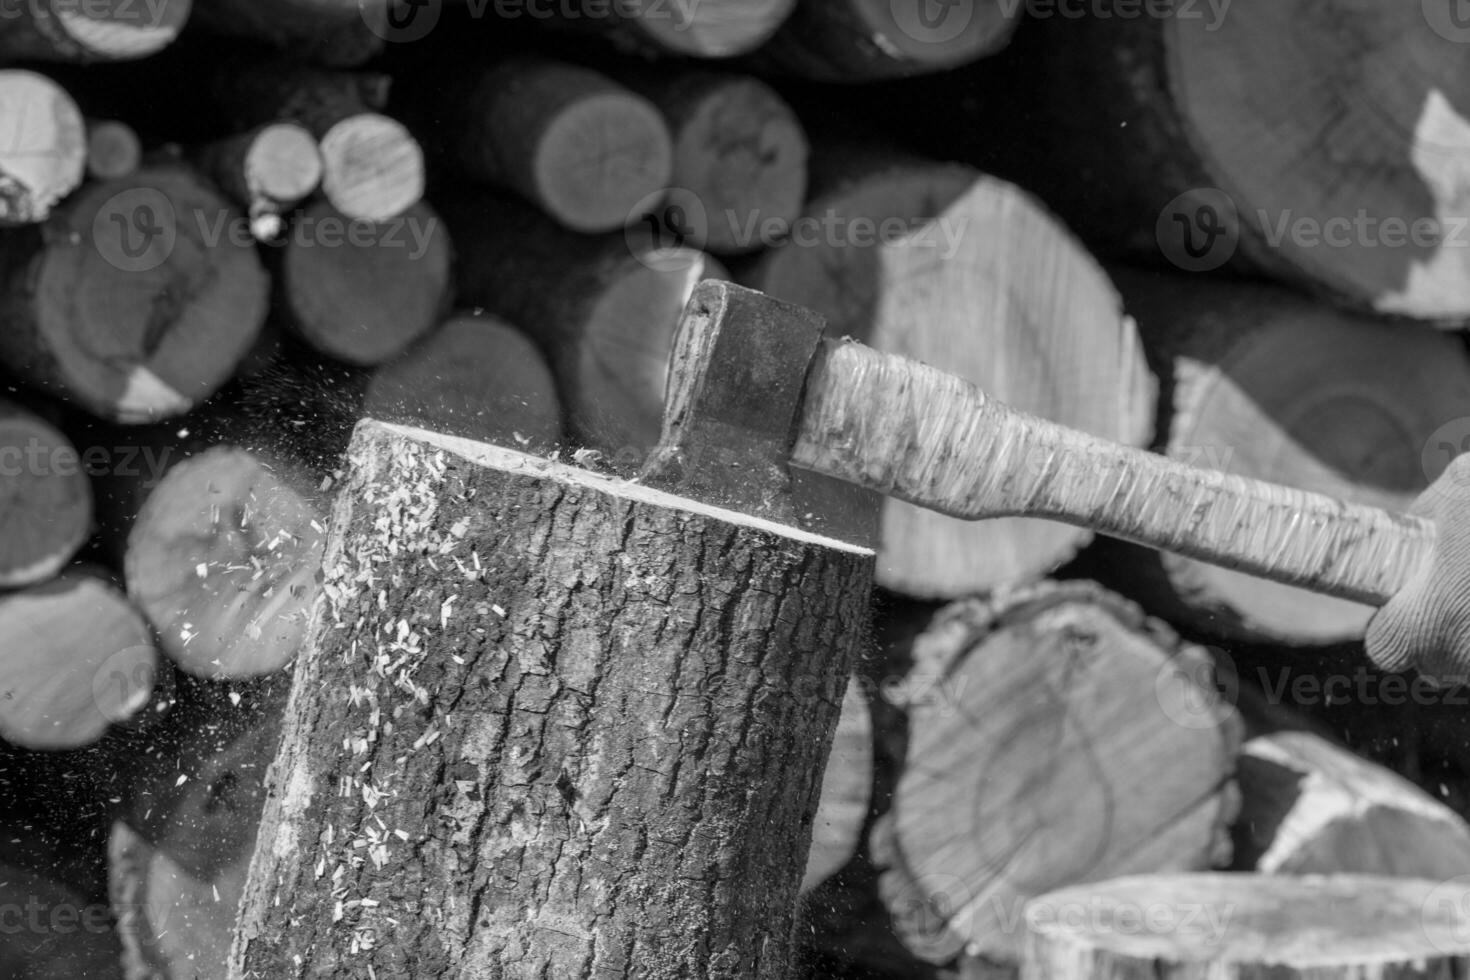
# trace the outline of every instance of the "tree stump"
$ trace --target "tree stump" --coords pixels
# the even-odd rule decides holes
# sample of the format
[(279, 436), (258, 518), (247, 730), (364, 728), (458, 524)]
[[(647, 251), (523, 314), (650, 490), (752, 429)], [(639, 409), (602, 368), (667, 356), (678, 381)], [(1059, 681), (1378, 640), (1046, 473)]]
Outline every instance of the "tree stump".
[(1264, 976), (1282, 980), (1407, 980), (1460, 976), (1470, 965), (1470, 939), (1462, 912), (1470, 901), (1470, 884), (1460, 879), (1441, 882), (1353, 875), (1292, 877), (1239, 874), (1142, 875), (1061, 890), (1035, 899), (1026, 911), (1022, 980), (1206, 980), (1253, 980)]
[(823, 765), (867, 613), (872, 555), (826, 539), (500, 448), (370, 421), (359, 424), (330, 526), (323, 591), (296, 673), (231, 959), (231, 976), (420, 978), (624, 975), (775, 980), (788, 974), (796, 897)]

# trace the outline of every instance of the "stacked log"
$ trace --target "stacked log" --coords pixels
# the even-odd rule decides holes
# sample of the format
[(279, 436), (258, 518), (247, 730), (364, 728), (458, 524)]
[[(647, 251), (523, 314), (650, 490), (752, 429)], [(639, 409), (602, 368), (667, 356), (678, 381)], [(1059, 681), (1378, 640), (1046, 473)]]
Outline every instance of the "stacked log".
[(37, 584), (55, 576), (68, 563), (92, 533), (92, 493), (81, 456), (65, 435), (44, 419), (10, 402), (0, 402), (0, 487), (4, 488), (6, 506), (0, 517), (0, 588), (14, 588)]
[(44, 75), (25, 70), (7, 69), (0, 71), (0, 91), (8, 103), (28, 107), (30, 111), (5, 113), (0, 122), (4, 128), (0, 154), (0, 224), (15, 225), (34, 223), (46, 219), (51, 208), (81, 183), (89, 154), (84, 120), (76, 103), (64, 88)]

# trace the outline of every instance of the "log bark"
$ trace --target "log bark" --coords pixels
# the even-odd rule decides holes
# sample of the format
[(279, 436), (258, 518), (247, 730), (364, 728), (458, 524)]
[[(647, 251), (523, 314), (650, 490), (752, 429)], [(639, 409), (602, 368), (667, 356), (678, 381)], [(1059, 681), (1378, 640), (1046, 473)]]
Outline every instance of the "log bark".
[(0, 702), (0, 736), (13, 745), (29, 749), (54, 750), (82, 748), (99, 740), (111, 724), (128, 721), (150, 701), (158, 671), (157, 655), (148, 626), (139, 611), (100, 574), (92, 570), (73, 570), (47, 583), (0, 596), (0, 635), (25, 638), (25, 642), (9, 643), (0, 659), (0, 689), (7, 695)]
[(313, 193), (321, 182), (323, 171), (321, 152), (315, 139), (304, 127), (289, 121), (265, 124), (208, 145), (198, 150), (199, 165), (250, 218), (252, 234), (261, 241), (271, 241), (279, 237), (284, 229), (286, 212)]
[(87, 142), (86, 147), (86, 174), (94, 180), (108, 180), (126, 177), (134, 173), (141, 166), (143, 153), (141, 142), (135, 130), (128, 123), (115, 119), (88, 119), (86, 123)]
[(873, 727), (861, 679), (856, 676), (849, 679), (832, 747), (823, 776), (818, 807), (813, 826), (813, 837), (801, 886), (802, 894), (808, 893), (848, 863), (859, 848), (862, 830), (868, 815), (873, 776)]
[(324, 531), (311, 478), (283, 461), (235, 446), (217, 446), (175, 464), (147, 497), (128, 535), (124, 565), (128, 592), (157, 629), (163, 652), (189, 675), (220, 679), (253, 677), (279, 670), (295, 656), (305, 634), (307, 616), (319, 589), (317, 582)]
[(401, 216), (378, 222), (355, 219), (320, 199), (295, 216), (282, 255), (279, 291), (284, 322), (303, 340), (326, 355), (357, 366), (378, 366), (401, 353), (439, 321), (451, 303), (451, 239), (444, 222), (424, 201), (413, 205)]
[(1121, 874), (1209, 868), (1229, 858), (1228, 825), (1239, 801), (1231, 777), (1240, 740), (1240, 721), (1212, 687), (1209, 660), (1200, 649), (1183, 644), (1159, 622), (1146, 620), (1137, 607), (1088, 583), (1046, 584), (985, 601), (969, 600), (942, 611), (916, 643), (909, 682), (907, 751), (890, 810), (874, 834), (875, 859), (884, 870), (879, 886), (899, 937), (916, 956), (938, 965), (962, 956), (1015, 964), (1021, 951), (1014, 923), (1027, 899), (1060, 885), (1098, 881)]
[(640, 230), (595, 238), (572, 235), (515, 200), (483, 194), (469, 194), (445, 203), (442, 209), (458, 247), (457, 285), (459, 302), (479, 306), (527, 330), (547, 356), (559, 384), (573, 441), (600, 454), (620, 472), (635, 472), (658, 439), (661, 429), (666, 376), (676, 327), (694, 287), (701, 279), (727, 277), (717, 262), (696, 249), (661, 245)]
[(1053, 18), (1045, 27), (1040, 63), (1046, 67), (1035, 112), (1049, 123), (1036, 132), (1041, 165), (1030, 170), (1035, 186), (1097, 249), (1200, 272), (1230, 265), (1298, 283), (1355, 307), (1454, 324), (1470, 316), (1470, 255), (1463, 246), (1470, 172), (1462, 149), (1470, 145), (1470, 126), (1460, 109), (1470, 92), (1458, 45), (1446, 41), (1448, 8), (1436, 14), (1390, 2), (1286, 4), (1203, 16)]
[(4, 32), (0, 32), (0, 57), (7, 61), (25, 60), (84, 63), (133, 60), (156, 54), (174, 42), (192, 14), (192, 0), (170, 0), (148, 3), (130, 3), (113, 0), (101, 3), (76, 3), (65, 0), (41, 0), (14, 6), (7, 15)]
[(1449, 977), (1470, 967), (1470, 948), (1459, 911), (1470, 896), (1470, 888), (1461, 880), (1439, 882), (1352, 875), (1302, 877), (1207, 874), (1203, 875), (1145, 875), (1057, 891), (1036, 900), (1026, 911), (1026, 953), (1021, 980), (1151, 980), (1162, 975), (1181, 980), (1243, 980), (1254, 977), (1373, 980), (1404, 977)]
[(603, 74), (574, 64), (540, 58), (513, 58), (446, 92), (438, 85), (432, 91), (432, 104), (420, 107), (425, 127), (432, 132), (439, 154), (463, 175), (514, 191), (569, 229), (586, 233), (611, 231), (637, 221), (640, 203), (661, 198), (669, 185), (672, 160), (671, 136), (657, 109), (645, 99)]
[(12, 403), (0, 400), (0, 492), (6, 502), (0, 512), (0, 590), (37, 584), (54, 576), (68, 563), (91, 535), (93, 511), (91, 487), (80, 455), (65, 435), (40, 417)]
[(805, 131), (795, 113), (772, 88), (752, 76), (714, 72), (687, 72), (668, 78), (651, 76), (635, 77), (634, 86), (652, 100), (666, 120), (672, 139), (673, 155), (666, 196), (650, 200), (635, 221), (646, 222), (670, 244), (688, 245), (722, 255), (755, 252), (776, 240), (800, 212), (806, 195), (808, 145)]
[(907, 77), (952, 69), (1003, 49), (1021, 19), (1016, 9), (983, 0), (957, 0), (941, 3), (891, 3), (886, 0), (800, 0), (792, 16), (758, 56), (765, 64), (808, 79), (827, 82), (860, 82)]
[(872, 554), (496, 447), (365, 421), (355, 434), (349, 474), (334, 511), (322, 604), (299, 662), (231, 959), (230, 976), (578, 977), (633, 970), (647, 977), (785, 977), (791, 948), (793, 906), (841, 691), (865, 624)]
[[(1425, 331), (1405, 332), (1392, 324), (1347, 313), (1278, 288), (1248, 284), (1202, 284), (1195, 278), (1120, 273), (1117, 277), (1162, 387), (1160, 432), (1154, 448), (1178, 460), (1398, 511), (1406, 508), (1460, 449), (1465, 435), (1452, 420), (1470, 417), (1470, 361), (1457, 339)], [(1110, 579), (1164, 617), (1222, 637), (1300, 645), (1344, 642), (1359, 639), (1373, 608), (1186, 559), (1109, 543)]]
[(605, 4), (592, 0), (575, 0), (557, 7), (563, 19), (546, 22), (548, 26), (559, 26), (600, 34), (624, 52), (712, 59), (728, 58), (754, 51), (768, 41), (795, 8), (797, 0), (705, 0), (663, 3), (658, 0), (635, 0), (625, 3)]
[(425, 184), (424, 155), (419, 143), (400, 121), (384, 113), (392, 80), (383, 73), (339, 71), (309, 67), (283, 58), (273, 60), (242, 56), (226, 57), (210, 82), (211, 95), (219, 110), (240, 130), (286, 120), (302, 125), (318, 139), (322, 165), (321, 192), (333, 206), (348, 217), (368, 221), (386, 221), (404, 214), (422, 198)]
[(1470, 873), (1470, 826), (1454, 811), (1396, 773), (1369, 762), (1316, 735), (1300, 732), (1284, 732), (1252, 739), (1244, 745), (1236, 770), (1243, 804), (1234, 829), (1234, 869), (1283, 874), (1361, 873), (1442, 880)]
[(0, 225), (21, 225), (43, 221), (57, 203), (74, 190), (84, 178), (87, 155), (85, 123), (77, 104), (66, 90), (50, 78), (29, 70), (7, 69), (0, 72), (0, 95), (7, 110), (0, 112)]
[[(813, 160), (814, 195), (783, 245), (767, 252), (743, 278), (744, 284), (824, 314), (832, 337), (851, 336), (879, 350), (908, 356), (962, 377), (1015, 408), (1126, 444), (1143, 445), (1150, 435), (1155, 393), (1131, 319), (1124, 318), (1120, 298), (1103, 270), (1035, 200), (1015, 186), (966, 167), (911, 160), (869, 149), (828, 147)], [(883, 500), (879, 582), (889, 589), (924, 598), (953, 598), (1044, 575), (1072, 557), (1092, 536), (1084, 529), (1015, 517), (967, 524), (896, 500)]]
[(406, 352), (375, 370), (366, 390), (362, 412), (368, 417), (426, 428), (467, 439), (517, 447), (532, 453), (546, 452), (563, 441), (562, 410), (551, 372), (539, 350), (523, 332), (487, 314), (462, 312), (451, 316)]
[(225, 233), (238, 215), (188, 167), (168, 165), (147, 167), (124, 179), (88, 184), (54, 212), (43, 228), (17, 230), (0, 241), (0, 263), (6, 283), (2, 315), (8, 328), (0, 333), (0, 360), (27, 383), (75, 402), (101, 418), (128, 423), (153, 421), (181, 414), (205, 400), (228, 379), (260, 331), (268, 301), (268, 279), (253, 248)]

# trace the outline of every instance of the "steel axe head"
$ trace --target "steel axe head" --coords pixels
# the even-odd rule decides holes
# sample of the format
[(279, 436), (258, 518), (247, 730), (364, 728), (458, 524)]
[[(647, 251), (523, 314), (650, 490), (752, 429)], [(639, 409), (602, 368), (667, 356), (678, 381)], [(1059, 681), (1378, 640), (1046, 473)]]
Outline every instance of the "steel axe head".
[(669, 363), (662, 435), (639, 476), (641, 482), (691, 499), (834, 537), (864, 547), (876, 547), (881, 497), (852, 484), (788, 466), (799, 427), (806, 381), (826, 327), (824, 318), (810, 310), (725, 281), (705, 280), (696, 287), (683, 314)]

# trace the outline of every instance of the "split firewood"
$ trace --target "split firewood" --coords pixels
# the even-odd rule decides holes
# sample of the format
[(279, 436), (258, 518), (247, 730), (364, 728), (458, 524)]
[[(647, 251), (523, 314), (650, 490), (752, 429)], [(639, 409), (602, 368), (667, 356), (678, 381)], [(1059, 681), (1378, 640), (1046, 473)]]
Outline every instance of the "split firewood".
[(284, 60), (245, 59), (228, 57), (214, 75), (211, 94), (222, 111), (241, 130), (289, 120), (303, 126), (318, 139), (322, 167), (321, 192), (335, 208), (350, 218), (384, 222), (403, 214), (422, 198), (425, 182), (423, 149), (400, 121), (385, 114), (391, 79), (382, 73), (323, 70)]
[(0, 36), (0, 58), (9, 61), (28, 60), (78, 63), (133, 60), (153, 55), (173, 43), (192, 14), (192, 0), (140, 0), (136, 2), (77, 3), (70, 0), (30, 0), (8, 9)]
[(751, 76), (710, 72), (679, 73), (671, 79), (646, 78), (636, 87), (650, 97), (664, 115), (674, 143), (668, 194), (649, 201), (647, 209), (635, 219), (676, 244), (686, 244), (722, 255), (757, 251), (781, 237), (800, 211), (806, 195), (808, 146), (805, 132), (794, 112), (771, 87)]
[(91, 486), (80, 454), (64, 434), (40, 417), (15, 404), (0, 400), (0, 498), (5, 502), (0, 511), (0, 590), (40, 583), (56, 575), (68, 563), (91, 535), (93, 514)]
[(915, 955), (937, 964), (961, 955), (1015, 963), (1021, 938), (1010, 924), (1030, 898), (1055, 887), (1131, 873), (1209, 868), (1229, 857), (1228, 831), (1239, 800), (1231, 776), (1240, 740), (1240, 721), (1211, 685), (1211, 666), (1203, 650), (1180, 643), (1160, 622), (1145, 619), (1137, 607), (1086, 582), (1039, 585), (988, 601), (968, 600), (942, 611), (915, 645), (912, 690), (925, 692), (908, 707), (909, 736), (904, 767), (872, 846), (884, 873), (879, 886), (899, 937)]
[[(1406, 509), (1470, 436), (1470, 361), (1458, 339), (1428, 331), (1404, 331), (1391, 324), (1347, 313), (1281, 289), (1247, 284), (1202, 284), (1195, 278), (1118, 273), (1117, 278), (1168, 396), (1156, 449), (1187, 462), (1397, 510)], [(1115, 580), (1160, 614), (1224, 637), (1300, 644), (1344, 642), (1361, 637), (1372, 608), (1175, 556), (1110, 544)]]
[(1455, 324), (1470, 316), (1470, 258), (1466, 230), (1470, 212), (1470, 122), (1462, 111), (1470, 85), (1449, 6), (1425, 8), (1382, 0), (1369, 3), (1330, 2), (1303, 9), (1281, 3), (1190, 17), (1068, 18), (1041, 23), (1039, 104), (1032, 111), (1048, 125), (1026, 131), (1045, 151), (1030, 172), (1034, 185), (1095, 247), (1197, 272), (1233, 265), (1300, 284), (1358, 308)]
[(49, 750), (81, 748), (99, 740), (111, 724), (128, 721), (150, 701), (157, 675), (157, 654), (148, 625), (137, 609), (99, 573), (84, 569), (69, 571), (50, 582), (0, 596), (0, 627), (6, 636), (24, 639), (9, 644), (0, 660), (0, 737), (18, 747)]
[(316, 580), (325, 530), (314, 501), (314, 482), (291, 464), (234, 446), (216, 446), (175, 464), (147, 497), (128, 535), (124, 565), (128, 592), (158, 630), (162, 651), (188, 675), (218, 679), (254, 677), (281, 669), (296, 655), (318, 587)]
[(560, 20), (546, 21), (547, 25), (600, 33), (614, 45), (630, 53), (667, 55), (710, 59), (727, 58), (751, 52), (765, 44), (790, 15), (798, 0), (634, 0), (630, 3), (603, 3), (598, 0), (574, 0), (555, 8), (563, 13)]
[(0, 906), (6, 909), (10, 923), (0, 936), (0, 975), (17, 980), (123, 980), (118, 963), (117, 945), (105, 905), (88, 901), (85, 895), (49, 875), (16, 866), (0, 865)]
[(1021, 19), (1020, 10), (984, 0), (948, 0), (935, 4), (927, 2), (896, 3), (891, 0), (799, 0), (793, 15), (758, 56), (779, 69), (817, 81), (858, 82), (904, 77), (948, 70), (993, 53), (1005, 46)]
[(1394, 772), (1371, 763), (1318, 736), (1303, 732), (1283, 732), (1252, 739), (1244, 745), (1236, 770), (1242, 802), (1234, 833), (1233, 869), (1285, 874), (1362, 873), (1440, 879), (1470, 874), (1470, 827), (1458, 814)]
[[(821, 773), (868, 604), (872, 554), (797, 531), (487, 444), (365, 421), (355, 433), (346, 480), (336, 499), (323, 585), (326, 602), (299, 657), (229, 968), (272, 976), (299, 969), (325, 977), (404, 974), (413, 955), (416, 978), (475, 975), (514, 960), (517, 972), (561, 976), (635, 970), (653, 975), (784, 976), (790, 964), (795, 900)], [(361, 900), (349, 909), (319, 885), (321, 867), (333, 869), (335, 886)], [(453, 843), (441, 838), (447, 820), (464, 829)], [(734, 631), (704, 629), (715, 622), (740, 624)], [(479, 869), (481, 880), (465, 878), (466, 861)]]
[(369, 417), (421, 427), (469, 439), (542, 453), (561, 443), (563, 436), (562, 410), (550, 369), (530, 337), (495, 317), (481, 313), (455, 313), (400, 356), (376, 369), (367, 387), (362, 410)]
[[(829, 147), (814, 160), (814, 195), (782, 245), (763, 254), (743, 282), (770, 295), (814, 309), (827, 318), (831, 337), (851, 336), (877, 349), (910, 357), (963, 377), (1015, 408), (1126, 444), (1143, 446), (1151, 433), (1156, 394), (1132, 322), (1122, 314), (1122, 301), (1103, 270), (1035, 200), (1015, 186), (966, 167), (910, 160), (863, 150)], [(924, 597), (953, 598), (1044, 575), (1069, 559), (1092, 538), (1085, 529), (1015, 517), (965, 523), (893, 499), (883, 502), (879, 582), (894, 591)]]
[(322, 157), (317, 141), (304, 127), (289, 121), (263, 124), (245, 132), (208, 145), (199, 152), (199, 165), (239, 207), (245, 209), (249, 217), (252, 234), (261, 241), (273, 241), (283, 233), (286, 212), (312, 194), (321, 182), (323, 173)]
[(859, 847), (862, 829), (867, 818), (872, 789), (873, 769), (873, 725), (860, 679), (854, 676), (848, 682), (832, 747), (823, 776), (817, 813), (813, 823), (813, 837), (801, 886), (803, 895), (812, 890), (848, 863)]
[(436, 88), (422, 114), (434, 133), (439, 153), (464, 175), (514, 191), (569, 229), (588, 233), (614, 230), (638, 220), (637, 207), (668, 188), (673, 157), (670, 134), (658, 110), (644, 98), (602, 74), (573, 64), (537, 58), (515, 58), (479, 75), (448, 95)]
[(1430, 881), (1358, 875), (1292, 877), (1237, 874), (1150, 874), (1062, 889), (1038, 899), (1024, 911), (1025, 953), (1021, 980), (1138, 980), (1165, 976), (1173, 980), (1242, 980), (1266, 976), (1287, 980), (1378, 980), (1393, 977), (1452, 977), (1470, 967), (1470, 936), (1465, 935), (1463, 910), (1470, 901), (1470, 885), (1460, 879)]
[(87, 139), (86, 154), (86, 171), (88, 176), (96, 180), (107, 180), (125, 177), (134, 173), (141, 166), (143, 155), (142, 144), (135, 130), (124, 121), (112, 119), (87, 119), (86, 124)]
[(193, 20), (197, 28), (225, 37), (261, 42), (282, 51), (286, 56), (327, 66), (348, 67), (364, 63), (382, 51), (388, 38), (395, 36), (387, 17), (394, 8), (409, 9), (409, 16), (424, 16), (411, 8), (416, 4), (400, 4), (392, 0), (211, 0), (199, 4)]
[(443, 220), (424, 201), (410, 206), (403, 215), (379, 223), (349, 217), (325, 200), (318, 200), (294, 216), (282, 259), (279, 285), (285, 322), (306, 342), (323, 353), (352, 365), (378, 365), (396, 356), (431, 329), (445, 313), (451, 300), (451, 238)]
[(574, 235), (510, 198), (468, 194), (443, 207), (459, 253), (457, 272), (459, 298), (524, 327), (546, 353), (559, 383), (572, 439), (626, 473), (638, 467), (660, 435), (668, 364), (676, 326), (695, 285), (702, 279), (727, 277), (722, 267), (698, 249), (663, 245), (635, 228), (627, 235), (592, 237)]
[(178, 165), (148, 166), (123, 179), (90, 183), (56, 210), (43, 228), (19, 230), (0, 241), (0, 265), (7, 284), (3, 301), (6, 329), (0, 332), (0, 361), (24, 381), (72, 401), (102, 418), (133, 424), (181, 414), (206, 399), (227, 380), (251, 346), (265, 317), (270, 285), (253, 247), (227, 233), (237, 214), (195, 172)]
[(87, 142), (84, 119), (76, 103), (64, 88), (44, 75), (21, 69), (0, 69), (0, 225), (22, 225), (42, 221), (60, 200), (73, 191), (84, 179), (87, 157)]

